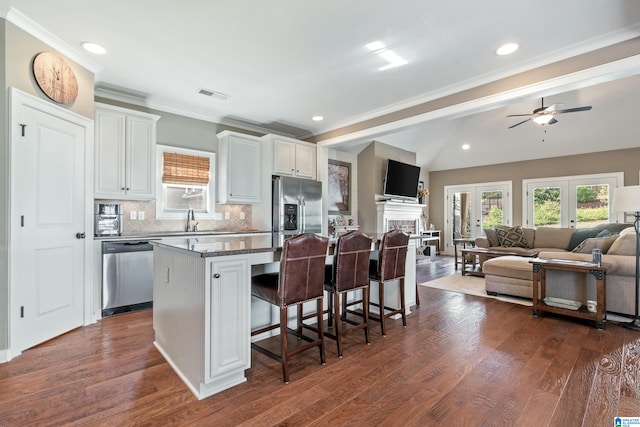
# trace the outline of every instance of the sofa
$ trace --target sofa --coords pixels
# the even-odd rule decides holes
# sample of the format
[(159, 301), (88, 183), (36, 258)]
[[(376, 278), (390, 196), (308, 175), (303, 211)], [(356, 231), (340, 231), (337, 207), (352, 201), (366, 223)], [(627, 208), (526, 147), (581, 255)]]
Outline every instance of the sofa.
[[(631, 224), (610, 223), (584, 230), (565, 228), (540, 227), (534, 230), (520, 227), (522, 230), (513, 230), (517, 227), (503, 227), (509, 230), (498, 230), (498, 236), (506, 236), (498, 240), (498, 245), (491, 245), (497, 241), (490, 241), (492, 233), (485, 230), (485, 237), (476, 238), (476, 246), (512, 252), (525, 251), (537, 251), (540, 258), (585, 261), (592, 261), (592, 249), (597, 248), (603, 250), (602, 262), (610, 265), (606, 277), (606, 307), (609, 312), (631, 315), (635, 312), (635, 253), (636, 237), (635, 230)], [(532, 267), (528, 258), (517, 256), (504, 256), (482, 260), (482, 270), (485, 276), (485, 291), (490, 294), (504, 294), (527, 298), (532, 298)], [(552, 270), (547, 272), (547, 296), (573, 300), (582, 302), (595, 299), (595, 278), (588, 274)], [(518, 244), (518, 234), (525, 236)], [(508, 246), (513, 244), (527, 245), (525, 246)]]

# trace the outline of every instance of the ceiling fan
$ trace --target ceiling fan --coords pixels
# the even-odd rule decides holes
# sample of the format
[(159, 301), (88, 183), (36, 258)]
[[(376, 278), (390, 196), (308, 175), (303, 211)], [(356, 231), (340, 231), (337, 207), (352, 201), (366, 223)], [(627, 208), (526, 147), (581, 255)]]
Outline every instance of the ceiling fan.
[(529, 118), (513, 125), (508, 128), (510, 129), (531, 120), (541, 125), (549, 124), (550, 125), (557, 123), (557, 121), (554, 116), (559, 114), (584, 111), (588, 111), (593, 107), (587, 106), (565, 109), (557, 109), (564, 104), (553, 104), (547, 107), (544, 106), (544, 99), (543, 97), (541, 107), (536, 109), (530, 114), (520, 114), (508, 115), (505, 117), (524, 117), (529, 116)]

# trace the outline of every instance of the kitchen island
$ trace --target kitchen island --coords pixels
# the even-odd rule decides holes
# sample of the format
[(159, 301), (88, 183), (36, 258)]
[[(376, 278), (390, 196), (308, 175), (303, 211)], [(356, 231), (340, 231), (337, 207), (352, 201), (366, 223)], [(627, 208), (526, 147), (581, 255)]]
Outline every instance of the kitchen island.
[[(246, 381), (245, 370), (251, 368), (251, 329), (267, 325), (278, 318), (273, 308), (257, 299), (252, 304), (251, 291), (251, 275), (278, 269), (282, 246), (281, 236), (274, 239), (271, 234), (243, 234), (194, 238), (172, 238), (154, 242), (154, 289), (153, 324), (155, 335), (154, 345), (199, 400)], [(407, 309), (415, 304), (415, 240), (410, 238), (405, 283), (405, 298)], [(385, 297), (389, 305), (400, 304), (397, 291)], [(327, 254), (327, 262), (331, 261), (331, 253)], [(372, 301), (378, 300), (372, 291)]]

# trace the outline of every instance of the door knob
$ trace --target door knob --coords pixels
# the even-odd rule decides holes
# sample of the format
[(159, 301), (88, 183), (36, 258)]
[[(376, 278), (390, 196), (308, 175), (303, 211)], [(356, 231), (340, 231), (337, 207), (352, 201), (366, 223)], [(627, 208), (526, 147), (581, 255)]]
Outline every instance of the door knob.
[(79, 239), (84, 239), (86, 236), (84, 232), (82, 233), (76, 233), (76, 238)]
[(220, 274), (218, 273), (216, 273), (212, 276), (217, 279), (220, 278)]

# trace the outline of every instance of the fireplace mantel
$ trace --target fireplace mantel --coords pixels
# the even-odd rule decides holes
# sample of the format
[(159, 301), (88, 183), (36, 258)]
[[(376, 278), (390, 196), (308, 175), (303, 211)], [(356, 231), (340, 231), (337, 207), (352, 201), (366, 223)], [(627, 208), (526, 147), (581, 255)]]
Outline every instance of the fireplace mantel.
[(376, 228), (378, 233), (383, 233), (392, 229), (398, 228), (412, 235), (419, 234), (423, 227), (421, 216), (426, 205), (411, 203), (406, 203), (390, 201), (383, 201), (381, 202), (376, 202), (377, 208), (377, 226)]

